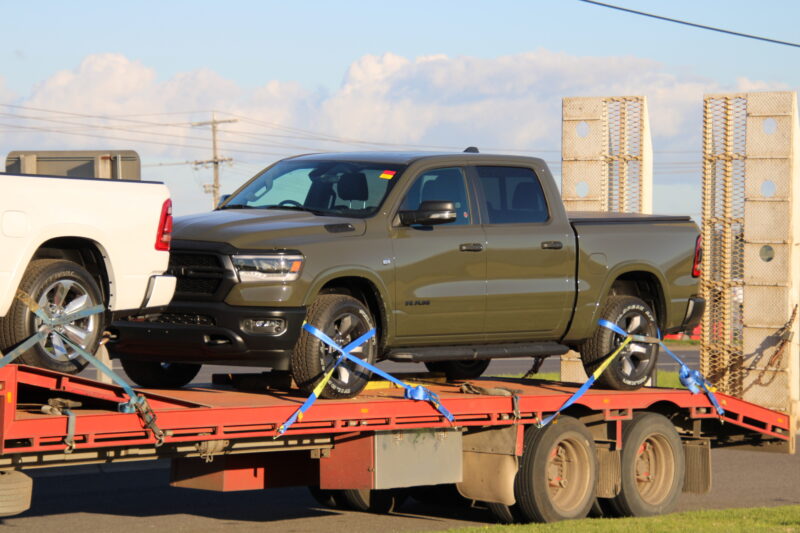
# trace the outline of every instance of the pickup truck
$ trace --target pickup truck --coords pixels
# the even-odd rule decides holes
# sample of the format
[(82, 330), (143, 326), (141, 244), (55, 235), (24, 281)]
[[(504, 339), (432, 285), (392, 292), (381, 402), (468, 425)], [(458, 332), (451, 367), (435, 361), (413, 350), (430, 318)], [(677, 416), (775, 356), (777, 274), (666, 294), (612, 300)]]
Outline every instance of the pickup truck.
[[(41, 324), (25, 302), (15, 297), (18, 291), (26, 292), (52, 317), (75, 312), (100, 304), (106, 305), (108, 312), (87, 317), (61, 326), (61, 331), (73, 342), (91, 353), (95, 352), (112, 313), (123, 313), (167, 305), (172, 298), (176, 283), (174, 276), (164, 274), (168, 266), (172, 219), (169, 190), (160, 183), (0, 173), (0, 325), (0, 349), (4, 352), (33, 335)], [(19, 356), (18, 362), (68, 373), (76, 373), (86, 366), (86, 361), (56, 334), (52, 334)]]
[[(366, 360), (420, 361), (453, 379), (479, 377), (492, 358), (557, 355), (578, 349), (590, 373), (623, 339), (597, 323), (602, 317), (635, 334), (654, 336), (693, 328), (700, 321), (705, 301), (697, 297), (700, 253), (698, 229), (688, 217), (598, 213), (566, 213), (550, 171), (542, 159), (473, 153), (385, 153), (308, 154), (279, 161), (252, 178), (211, 212), (176, 219), (169, 272), (179, 278), (175, 299), (163, 313), (138, 314), (111, 324), (115, 340), (108, 347), (134, 381), (150, 387), (178, 387), (192, 380), (203, 363), (261, 366), (290, 371), (299, 387), (309, 392), (338, 355), (301, 326), (306, 320), (343, 346), (375, 327), (378, 335), (352, 352)], [(656, 365), (657, 345), (633, 342), (624, 350), (598, 382), (615, 389), (635, 389), (647, 381)], [(339, 366), (322, 394), (332, 398), (351, 397), (363, 388), (370, 375), (358, 365), (347, 363)]]

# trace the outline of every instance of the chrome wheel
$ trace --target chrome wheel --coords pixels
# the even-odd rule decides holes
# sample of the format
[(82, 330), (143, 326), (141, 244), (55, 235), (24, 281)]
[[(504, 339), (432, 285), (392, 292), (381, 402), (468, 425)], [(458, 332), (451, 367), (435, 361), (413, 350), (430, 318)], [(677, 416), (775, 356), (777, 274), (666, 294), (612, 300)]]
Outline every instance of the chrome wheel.
[[(658, 353), (658, 345), (631, 341), (617, 357), (616, 364), (620, 370), (622, 375), (631, 381), (638, 381), (648, 376), (651, 370), (652, 364)], [(638, 309), (632, 309), (627, 312), (617, 321), (617, 325), (626, 331), (629, 335), (655, 336), (653, 321)], [(614, 333), (613, 347), (618, 347), (624, 340), (623, 336)]]
[[(99, 335), (99, 322), (98, 315), (92, 315), (57, 327), (44, 339), (39, 344), (45, 354), (56, 361), (70, 361), (80, 356), (78, 352), (63, 340), (59, 334), (63, 335), (75, 344), (88, 351), (93, 346)], [(47, 286), (42, 292), (37, 303), (50, 318), (59, 318), (88, 308), (97, 305), (88, 289), (77, 280), (69, 279), (60, 279)], [(34, 327), (38, 331), (43, 323), (40, 318), (34, 317)]]
[[(368, 331), (370, 327), (362, 317), (350, 312), (344, 312), (333, 320), (330, 328), (325, 332), (337, 345), (344, 347)], [(342, 386), (346, 386), (356, 379), (369, 379), (369, 373), (359, 365), (347, 360), (340, 363), (334, 372), (331, 380)], [(320, 344), (320, 355), (322, 367), (326, 371), (334, 365), (341, 353), (326, 344)], [(364, 352), (370, 345), (370, 340), (350, 351), (352, 355), (361, 359), (365, 359)]]

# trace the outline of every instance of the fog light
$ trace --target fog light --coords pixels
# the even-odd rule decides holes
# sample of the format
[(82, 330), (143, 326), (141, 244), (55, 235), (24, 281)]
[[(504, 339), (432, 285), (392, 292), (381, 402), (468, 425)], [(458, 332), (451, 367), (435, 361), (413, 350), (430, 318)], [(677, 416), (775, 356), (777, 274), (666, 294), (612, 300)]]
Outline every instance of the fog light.
[(286, 321), (281, 318), (252, 318), (242, 320), (241, 325), (241, 329), (245, 332), (251, 334), (281, 335), (286, 329)]

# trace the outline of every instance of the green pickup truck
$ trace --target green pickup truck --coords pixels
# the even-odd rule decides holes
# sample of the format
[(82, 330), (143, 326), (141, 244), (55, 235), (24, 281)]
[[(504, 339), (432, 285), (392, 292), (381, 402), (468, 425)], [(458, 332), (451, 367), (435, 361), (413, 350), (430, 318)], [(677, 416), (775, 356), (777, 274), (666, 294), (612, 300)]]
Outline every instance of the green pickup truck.
[[(380, 152), (302, 155), (279, 161), (252, 178), (212, 212), (175, 219), (169, 274), (177, 277), (176, 296), (162, 312), (127, 317), (112, 324), (111, 356), (119, 359), (130, 378), (144, 387), (180, 387), (194, 379), (202, 364), (228, 364), (289, 370), (300, 388), (309, 391), (339, 355), (301, 327), (306, 320), (343, 346), (375, 327), (378, 334), (352, 353), (370, 362), (385, 360), (419, 362), (456, 380), (479, 377), (492, 358), (529, 356), (539, 358), (578, 350), (589, 373), (623, 340), (597, 322), (605, 317), (630, 333), (653, 336), (691, 329), (698, 324), (706, 303), (697, 296), (701, 248), (697, 227), (688, 217), (601, 213), (566, 213), (548, 166), (541, 159), (469, 152), (445, 154)], [(647, 381), (656, 365), (657, 345), (630, 343), (598, 381), (617, 390), (638, 388)], [(351, 397), (363, 389), (370, 376), (363, 368), (349, 362), (338, 367), (322, 395), (331, 398)]]

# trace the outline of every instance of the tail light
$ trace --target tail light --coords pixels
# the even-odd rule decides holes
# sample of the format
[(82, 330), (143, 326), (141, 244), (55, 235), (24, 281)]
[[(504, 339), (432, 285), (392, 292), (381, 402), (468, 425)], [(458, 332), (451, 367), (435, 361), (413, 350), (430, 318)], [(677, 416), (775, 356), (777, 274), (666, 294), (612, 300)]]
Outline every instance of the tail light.
[(697, 237), (695, 250), (694, 259), (692, 270), (692, 276), (695, 278), (700, 277), (702, 272), (701, 269), (703, 251), (702, 242), (702, 235)]
[(160, 217), (155, 245), (155, 250), (165, 251), (169, 251), (170, 247), (173, 224), (172, 209), (172, 204), (171, 199), (167, 199), (163, 204)]

